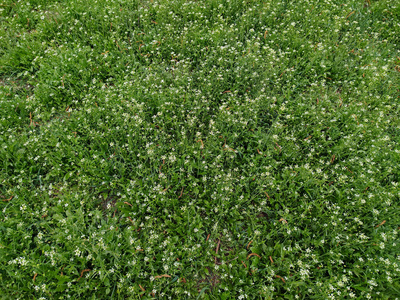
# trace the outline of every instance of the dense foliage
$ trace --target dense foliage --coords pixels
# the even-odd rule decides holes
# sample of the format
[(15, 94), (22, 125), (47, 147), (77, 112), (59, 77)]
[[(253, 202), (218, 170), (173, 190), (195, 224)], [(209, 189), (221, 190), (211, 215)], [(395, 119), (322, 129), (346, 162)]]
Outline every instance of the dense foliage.
[(393, 299), (400, 298), (400, 188), (400, 2), (385, 0), (316, 1), (156, 0), (30, 0), (3, 0), (0, 10), (0, 294), (5, 299)]

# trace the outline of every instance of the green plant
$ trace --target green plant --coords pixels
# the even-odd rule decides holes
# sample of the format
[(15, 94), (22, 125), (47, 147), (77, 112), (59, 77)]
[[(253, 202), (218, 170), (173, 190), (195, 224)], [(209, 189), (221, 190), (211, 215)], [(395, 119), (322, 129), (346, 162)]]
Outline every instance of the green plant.
[(400, 61), (399, 57), (400, 7), (395, 1), (255, 1), (213, 0), (201, 1), (129, 0), (16, 1), (5, 0), (0, 7), (0, 178), (0, 296), (12, 299), (62, 299), (66, 298), (103, 299), (342, 299), (397, 299), (400, 295), (399, 228), (400, 126), (399, 115)]

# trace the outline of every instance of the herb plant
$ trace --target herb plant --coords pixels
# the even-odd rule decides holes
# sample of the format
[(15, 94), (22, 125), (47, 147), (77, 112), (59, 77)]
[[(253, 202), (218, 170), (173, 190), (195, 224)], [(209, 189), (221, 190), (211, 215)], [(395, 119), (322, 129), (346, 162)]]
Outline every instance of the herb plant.
[(155, 0), (3, 0), (0, 11), (0, 296), (7, 299), (400, 299), (400, 187), (400, 5), (398, 1), (380, 0), (319, 1)]

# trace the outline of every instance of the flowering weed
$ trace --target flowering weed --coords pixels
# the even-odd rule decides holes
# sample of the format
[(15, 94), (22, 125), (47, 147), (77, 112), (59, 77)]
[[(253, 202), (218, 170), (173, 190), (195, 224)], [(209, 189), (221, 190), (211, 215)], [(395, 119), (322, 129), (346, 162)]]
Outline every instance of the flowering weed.
[(397, 299), (400, 295), (399, 217), (400, 139), (400, 5), (395, 1), (308, 1), (264, 1), (208, 0), (204, 1), (128, 0), (17, 1), (4, 0), (0, 10), (0, 296), (15, 299), (350, 299)]

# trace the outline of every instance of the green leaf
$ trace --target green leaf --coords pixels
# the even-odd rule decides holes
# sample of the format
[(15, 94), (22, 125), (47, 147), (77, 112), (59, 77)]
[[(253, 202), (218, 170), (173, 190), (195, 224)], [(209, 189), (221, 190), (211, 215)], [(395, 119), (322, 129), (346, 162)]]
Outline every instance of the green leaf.
[(210, 289), (208, 287), (204, 287), (200, 292), (196, 299), (198, 299), (196, 300), (200, 299), (200, 297), (204, 294), (207, 289)]

